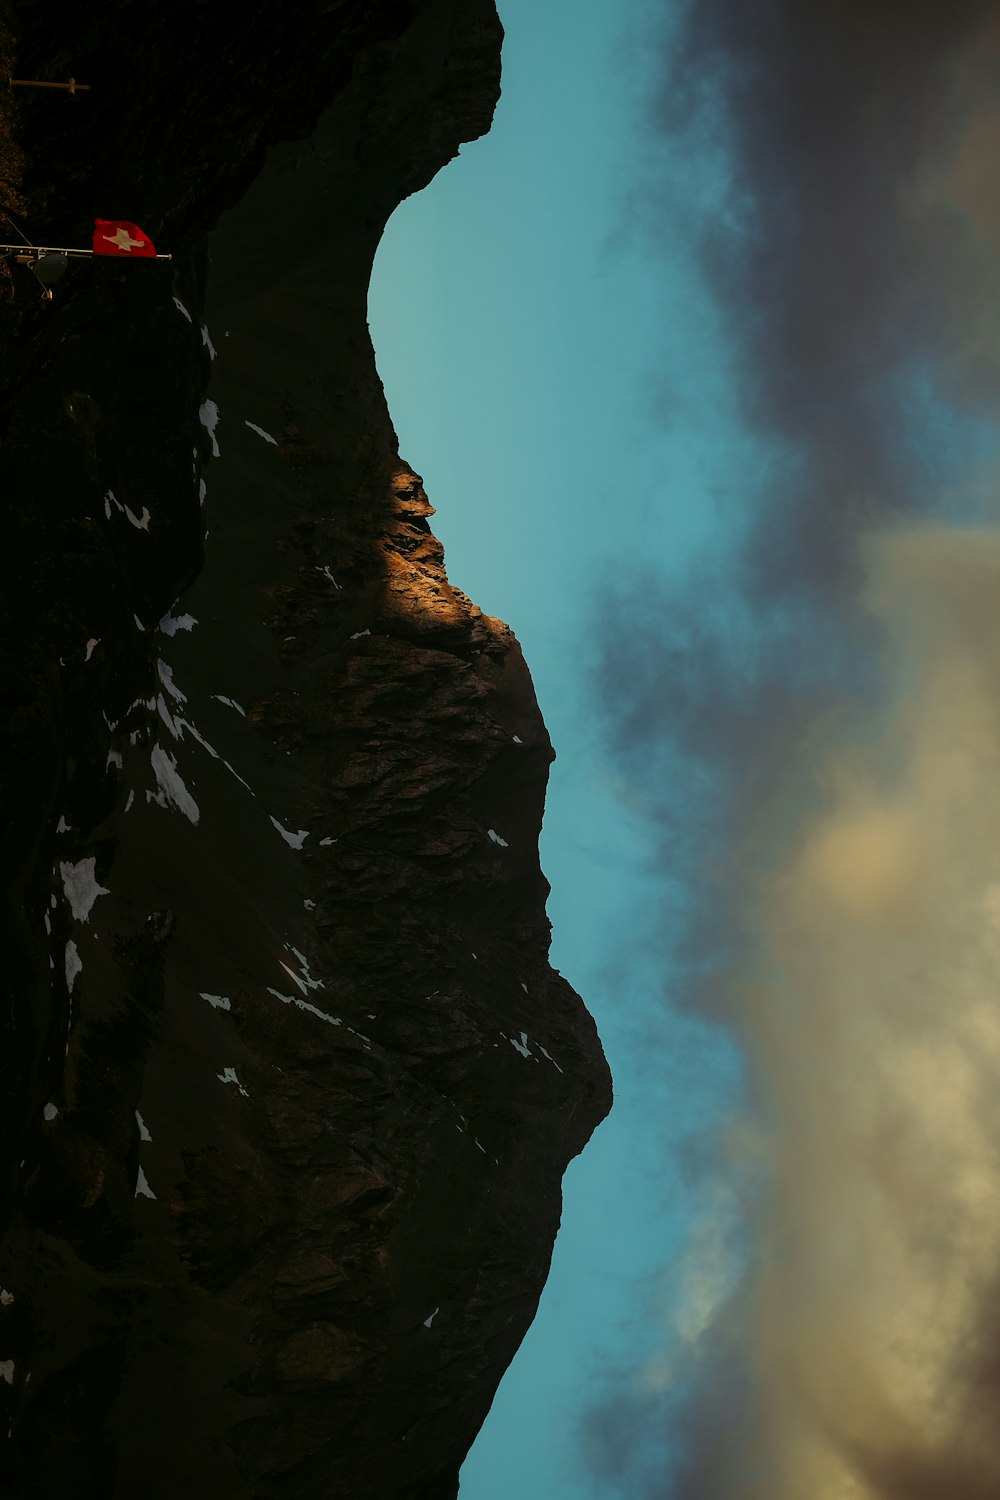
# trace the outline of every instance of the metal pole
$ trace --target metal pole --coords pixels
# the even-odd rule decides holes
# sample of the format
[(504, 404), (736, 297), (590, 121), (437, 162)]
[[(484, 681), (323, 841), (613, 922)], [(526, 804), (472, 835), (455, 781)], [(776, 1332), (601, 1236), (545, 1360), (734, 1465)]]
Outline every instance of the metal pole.
[(0, 245), (0, 253), (13, 251), (20, 255), (24, 255), (26, 260), (34, 259), (43, 254), (58, 254), (70, 256), (91, 257), (110, 261), (128, 258), (135, 260), (155, 258), (165, 260), (171, 260), (173, 255), (158, 253), (154, 256), (130, 256), (98, 254), (92, 250), (88, 250), (60, 247), (48, 247), (32, 246), (30, 255), (25, 245)]
[(21, 237), (24, 242), (29, 248), (33, 248), (30, 241), (17, 224), (5, 213), (0, 210), (0, 217), (10, 224)]
[(32, 80), (17, 80), (9, 77), (8, 82), (10, 86), (50, 87), (68, 90), (71, 95), (78, 91), (89, 91), (91, 86), (78, 83), (72, 76), (67, 83)]

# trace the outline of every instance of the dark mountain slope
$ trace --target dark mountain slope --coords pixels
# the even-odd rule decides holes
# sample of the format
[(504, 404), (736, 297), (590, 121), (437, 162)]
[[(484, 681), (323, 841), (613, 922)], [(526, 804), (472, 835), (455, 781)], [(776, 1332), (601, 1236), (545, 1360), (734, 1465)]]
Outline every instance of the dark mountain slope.
[(551, 968), (537, 840), (552, 752), (516, 640), (448, 583), (420, 480), (399, 457), (368, 337), (365, 300), (372, 257), (388, 215), (490, 122), (498, 93), (501, 30), (488, 0), (241, 6), (120, 4), (60, 17), (23, 2), (7, 13), (17, 77), (85, 80), (90, 95), (15, 90), (14, 135), (24, 154), (23, 225), (35, 243), (88, 245), (94, 216), (134, 220), (173, 261), (73, 263), (46, 305), (30, 273), (16, 266), (0, 316), (0, 502), (3, 508), (0, 765), (3, 1194), (0, 1230), (0, 1495), (73, 1499), (446, 1497), (541, 1294), (559, 1218), (561, 1174), (610, 1106), (609, 1076), (592, 1022), (574, 991)]

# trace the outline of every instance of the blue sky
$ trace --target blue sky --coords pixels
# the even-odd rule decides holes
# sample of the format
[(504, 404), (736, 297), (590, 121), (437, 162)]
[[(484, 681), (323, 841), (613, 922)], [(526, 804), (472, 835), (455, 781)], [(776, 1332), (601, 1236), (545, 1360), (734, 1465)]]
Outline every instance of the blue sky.
[[(604, 580), (630, 575), (652, 553), (666, 578), (716, 531), (717, 497), (729, 470), (755, 461), (754, 445), (726, 418), (725, 341), (694, 268), (678, 244), (664, 266), (626, 235), (645, 56), (613, 4), (504, 5), (503, 95), (491, 131), (396, 212), (378, 253), (370, 294), (371, 334), (402, 454), (424, 478), (452, 579), (485, 610), (509, 622), (521, 640), (558, 758), (551, 777), (540, 852), (551, 885), (552, 961), (581, 992), (598, 1023), (616, 1082), (616, 1109), (566, 1176), (563, 1226), (541, 1309), (463, 1471), (462, 1492), (473, 1500), (586, 1494), (575, 1429), (599, 1364), (625, 1363), (650, 1343), (647, 1303), (660, 1303), (665, 1262), (679, 1254), (700, 1193), (669, 1162), (669, 1144), (715, 1115), (740, 1078), (733, 1046), (690, 1020), (661, 1035), (663, 974), (655, 957), (634, 951), (634, 933), (658, 917), (651, 899), (651, 848), (641, 812), (605, 757), (585, 674), (592, 648), (590, 609)], [(671, 358), (664, 360), (665, 325), (673, 328)]]
[[(452, 581), (519, 635), (556, 752), (540, 852), (552, 888), (553, 958), (594, 1012), (616, 1082), (616, 1108), (566, 1176), (564, 1220), (541, 1308), (462, 1472), (462, 1500), (752, 1496), (759, 1481), (771, 1500), (877, 1500), (903, 1472), (945, 1483), (952, 1429), (913, 1437), (967, 1333), (909, 1355), (927, 1380), (909, 1392), (891, 1353), (933, 1303), (930, 1283), (975, 1281), (968, 1253), (942, 1240), (927, 1284), (913, 1224), (945, 1209), (915, 1187), (925, 1134), (970, 1178), (991, 1172), (993, 1124), (967, 1103), (984, 1080), (956, 1072), (949, 1118), (969, 1118), (952, 1141), (916, 1083), (927, 1045), (964, 1057), (970, 1035), (1000, 1037), (986, 993), (994, 876), (977, 852), (994, 813), (984, 774), (994, 746), (984, 642), (994, 639), (998, 460), (995, 267), (1000, 228), (983, 169), (1000, 137), (991, 6), (917, 7), (926, 26), (896, 35), (890, 7), (853, 5), (810, 53), (791, 2), (765, 5), (757, 27), (735, 0), (704, 0), (694, 21), (681, 3), (503, 0), (503, 93), (492, 129), (393, 215), (374, 265), (369, 323), (402, 457), (423, 476)], [(851, 1383), (901, 1410), (890, 1451), (851, 1406)], [(967, 1024), (945, 1008), (959, 951), (971, 986)], [(1000, 1229), (970, 1195), (967, 1228), (1000, 1252)], [(939, 132), (921, 135), (921, 78), (935, 78)], [(815, 1339), (864, 1326), (828, 1368)], [(804, 1291), (777, 1316), (769, 1308), (791, 1265)], [(880, 1292), (880, 1266), (893, 1264), (909, 1300)], [(869, 1251), (833, 1251), (842, 1227)], [(906, 945), (925, 954), (921, 977), (906, 969)], [(807, 1392), (798, 1404), (780, 1395), (791, 1378)]]

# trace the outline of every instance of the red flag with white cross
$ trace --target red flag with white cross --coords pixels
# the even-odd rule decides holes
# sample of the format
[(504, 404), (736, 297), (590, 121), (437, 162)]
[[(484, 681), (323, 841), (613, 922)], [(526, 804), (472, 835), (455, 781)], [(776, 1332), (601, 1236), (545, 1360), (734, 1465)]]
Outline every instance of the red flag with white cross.
[(139, 257), (156, 257), (154, 244), (145, 233), (133, 223), (126, 221), (110, 221), (96, 218), (92, 246), (94, 255), (105, 255)]

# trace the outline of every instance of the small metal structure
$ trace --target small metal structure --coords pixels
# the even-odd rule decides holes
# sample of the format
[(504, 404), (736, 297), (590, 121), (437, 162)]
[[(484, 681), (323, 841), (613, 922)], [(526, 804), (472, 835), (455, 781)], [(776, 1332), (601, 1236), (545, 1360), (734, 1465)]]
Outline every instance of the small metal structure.
[(27, 265), (43, 287), (42, 300), (51, 301), (53, 297), (50, 283), (56, 281), (64, 274), (68, 264), (67, 256), (57, 252), (40, 252), (36, 255), (20, 254), (15, 255), (15, 260), (20, 264)]
[[(105, 259), (103, 255), (95, 255), (94, 250), (65, 247), (43, 247), (33, 245), (7, 213), (0, 212), (0, 216), (22, 237), (23, 244), (0, 245), (0, 255), (13, 254), (15, 261), (31, 270), (43, 287), (42, 299), (50, 302), (54, 299), (50, 285), (65, 273), (70, 257), (79, 257)], [(141, 257), (145, 259), (172, 260), (172, 254), (158, 253)], [(129, 257), (115, 256), (116, 261)]]

